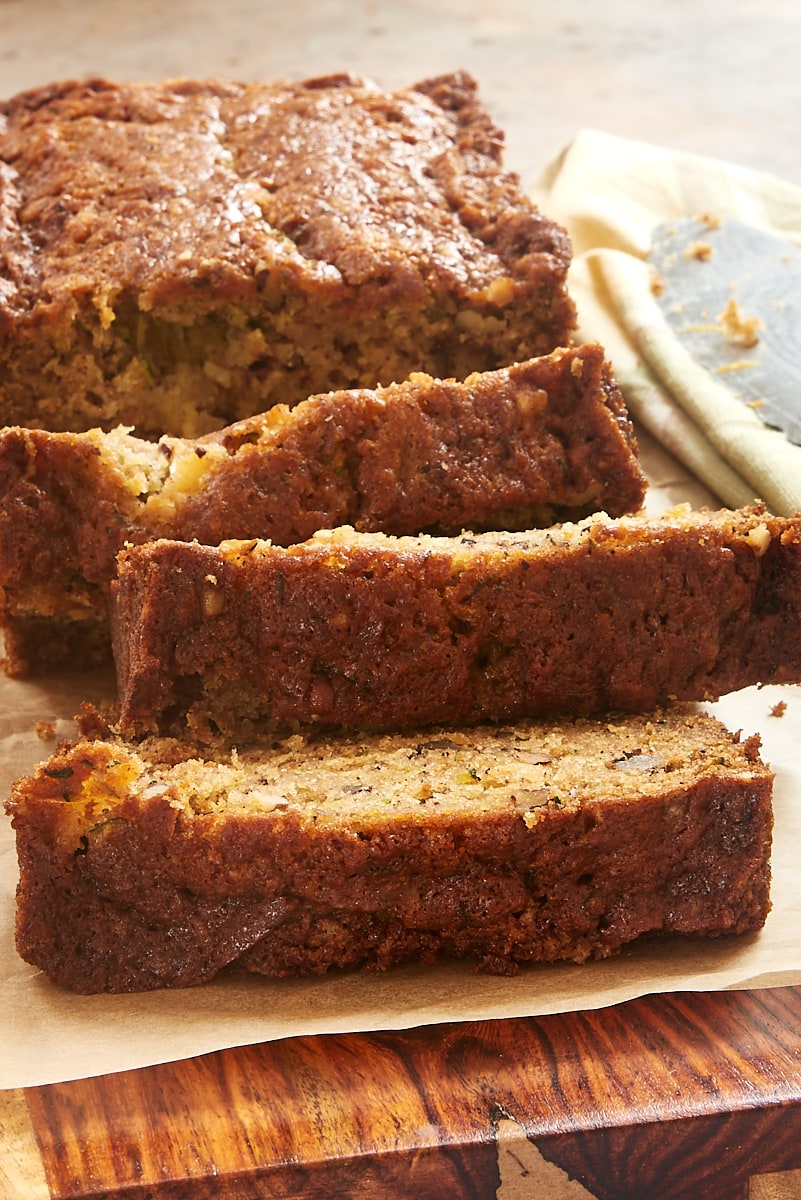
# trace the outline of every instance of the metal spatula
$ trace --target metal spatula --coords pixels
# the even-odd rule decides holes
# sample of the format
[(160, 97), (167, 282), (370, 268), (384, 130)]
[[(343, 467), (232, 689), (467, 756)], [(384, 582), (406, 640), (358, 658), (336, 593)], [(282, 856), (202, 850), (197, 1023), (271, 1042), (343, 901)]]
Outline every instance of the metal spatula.
[(649, 260), (655, 272), (655, 295), (668, 323), (689, 352), (768, 425), (781, 429), (791, 441), (801, 445), (801, 251), (789, 242), (739, 220), (701, 217), (674, 221), (660, 225), (654, 233)]

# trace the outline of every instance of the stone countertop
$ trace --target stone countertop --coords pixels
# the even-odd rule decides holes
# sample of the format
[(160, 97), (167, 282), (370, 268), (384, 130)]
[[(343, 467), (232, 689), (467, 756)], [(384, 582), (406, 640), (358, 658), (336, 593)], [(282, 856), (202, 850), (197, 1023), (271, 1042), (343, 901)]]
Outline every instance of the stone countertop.
[(303, 78), (345, 69), (369, 76), (386, 87), (405, 86), (429, 75), (464, 67), (477, 78), (484, 101), (507, 136), (506, 163), (528, 182), (584, 127), (743, 163), (801, 184), (801, 156), (797, 149), (796, 115), (801, 109), (801, 73), (797, 66), (801, 11), (795, 0), (732, 0), (724, 7), (715, 0), (674, 0), (673, 4), (645, 5), (637, 0), (453, 0), (296, 0), (287, 6), (268, 0), (59, 0), (0, 0), (0, 94), (8, 96), (19, 90), (63, 78), (99, 75), (121, 80), (215, 75), (248, 79)]

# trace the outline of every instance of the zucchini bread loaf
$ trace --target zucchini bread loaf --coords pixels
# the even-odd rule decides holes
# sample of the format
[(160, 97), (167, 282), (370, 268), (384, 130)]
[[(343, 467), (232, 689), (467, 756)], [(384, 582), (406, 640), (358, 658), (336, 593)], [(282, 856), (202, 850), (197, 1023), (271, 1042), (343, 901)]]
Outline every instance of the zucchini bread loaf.
[(20, 955), (58, 983), (81, 992), (118, 992), (193, 985), (211, 978), (229, 964), (271, 976), (464, 957), (493, 972), (513, 973), (521, 963), (604, 958), (644, 934), (728, 935), (759, 929), (769, 910), (772, 774), (760, 759), (758, 738), (741, 741), (709, 716), (677, 706), (646, 719), (435, 730), (409, 735), (307, 738), (297, 735), (245, 751), (212, 755), (186, 743), (154, 738), (137, 746), (114, 739), (81, 741), (63, 750), (17, 784), (7, 807), (15, 825), (21, 873), (18, 895), (17, 942)]
[(197, 738), (216, 731), (237, 739), (256, 729), (292, 727), (293, 723), (384, 728), (621, 711), (644, 712), (671, 699), (701, 700), (757, 683), (801, 682), (801, 517), (779, 519), (757, 507), (704, 513), (684, 507), (659, 517), (639, 515), (614, 519), (601, 515), (539, 531), (398, 539), (340, 528), (286, 549), (256, 540), (223, 542), (218, 548), (163, 540), (122, 551), (113, 592), (113, 621), (122, 731), (136, 733), (192, 731)]
[(283, 405), (198, 439), (163, 438), (157, 443), (135, 438), (122, 427), (112, 432), (57, 433), (13, 427), (0, 431), (0, 624), (5, 634), (6, 672), (17, 675), (64, 662), (94, 663), (111, 657), (107, 596), (122, 545), (161, 536), (216, 544), (227, 538), (262, 537), (281, 545), (307, 540), (316, 530), (340, 524), (397, 534), (482, 528), (520, 528), (582, 517), (600, 508), (615, 515), (640, 508), (646, 490), (635, 441), (620, 392), (599, 345), (561, 350), (515, 366), (470, 376), (466, 382), (440, 381), (419, 373), (399, 385), (321, 395), (289, 408)]
[(195, 436), (282, 402), (290, 405), (326, 390), (392, 383), (417, 370), (454, 378), (536, 356), (568, 343), (576, 320), (565, 286), (571, 246), (564, 231), (536, 209), (501, 163), (502, 136), (482, 107), (472, 78), (456, 72), (392, 94), (348, 75), (269, 85), (211, 81), (118, 85), (107, 81), (69, 82), (22, 93), (0, 105), (0, 422), (65, 431), (130, 424), (143, 436)]

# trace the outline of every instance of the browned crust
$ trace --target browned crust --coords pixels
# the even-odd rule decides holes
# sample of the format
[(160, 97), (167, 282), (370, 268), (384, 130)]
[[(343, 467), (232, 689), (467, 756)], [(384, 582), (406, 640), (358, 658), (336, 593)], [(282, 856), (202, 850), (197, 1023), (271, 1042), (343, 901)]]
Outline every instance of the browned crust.
[(110, 659), (106, 591), (116, 571), (116, 555), (125, 543), (137, 544), (159, 536), (216, 544), (227, 538), (265, 537), (282, 546), (305, 540), (319, 529), (341, 524), (396, 534), (539, 526), (603, 510), (614, 516), (640, 507), (646, 490), (631, 425), (616, 382), (600, 346), (587, 345), (470, 378), (465, 384), (422, 376), (382, 389), (339, 392), (313, 398), (288, 411), (284, 406), (195, 440), (162, 439), (161, 458), (165, 473), (180, 451), (194, 452), (205, 467), (197, 485), (168, 506), (159, 506), (160, 489), (139, 496), (130, 487), (138, 441), (124, 442), (133, 464), (117, 461), (96, 435), (47, 432), (16, 427), (0, 431), (0, 622), (6, 629), (6, 671), (18, 675), (65, 661)]
[[(88, 265), (87, 284), (146, 291), (152, 303), (196, 302), (199, 272), (209, 293), (239, 299), (255, 291), (258, 262), (278, 230), (302, 251), (289, 257), (296, 271), (322, 262), (336, 267), (363, 307), (373, 307), (377, 288), (397, 299), (418, 292), (430, 270), (434, 292), (457, 286), (464, 295), (497, 277), (499, 262), (518, 273), (550, 271), (549, 259), (569, 261), (569, 244), (563, 230), (524, 201), (515, 175), (499, 171), (503, 138), (478, 100), (475, 82), (467, 74), (455, 72), (390, 95), (356, 76), (334, 75), (298, 83), (257, 84), (212, 80), (122, 85), (101, 78), (66, 82), (25, 92), (0, 105), (7, 124), (0, 147), (19, 195), (17, 210), (5, 210), (17, 255), (6, 253), (7, 274), (17, 285), (3, 310), (7, 322), (14, 313), (71, 304), (76, 293), (64, 263)], [(225, 204), (245, 181), (263, 184), (266, 225), (242, 246), (229, 237), (237, 218), (225, 216)], [(410, 181), (387, 147), (419, 146), (435, 189), (419, 186), (413, 198), (391, 194), (397, 180)], [(406, 254), (390, 228), (400, 215), (414, 253)], [(185, 194), (193, 204), (175, 207), (175, 221), (168, 207)], [(87, 204), (93, 205), (91, 230), (84, 226)], [(461, 245), (465, 257), (456, 265), (453, 245)], [(492, 252), (484, 261), (477, 254), (479, 244)], [(389, 199), (390, 211), (371, 228)], [(109, 206), (99, 204), (105, 187)]]
[[(576, 317), (564, 284), (572, 250), (566, 233), (528, 201), (516, 177), (500, 168), (501, 135), (480, 104), (473, 79), (458, 71), (391, 94), (355, 77), (339, 75), (299, 83), (253, 84), (212, 80), (130, 85), (99, 79), (54, 85), (15, 96), (0, 108), (0, 358), (6, 369), (0, 395), (6, 422), (69, 430), (122, 420), (150, 435), (185, 433), (180, 412), (149, 411), (162, 384), (170, 397), (176, 363), (192, 369), (190, 389), (212, 428), (280, 401), (295, 403), (329, 387), (385, 385), (418, 369), (445, 376), (504, 365), (568, 343)], [(181, 333), (208, 319), (199, 339), (182, 349)], [(246, 334), (266, 328), (269, 343), (254, 349)], [(242, 333), (242, 355), (217, 360)], [(490, 324), (459, 327), (463, 309)]]
[(779, 519), (756, 508), (714, 513), (684, 511), (663, 517), (590, 518), (585, 524), (520, 535), (479, 535), (450, 539), (389, 539), (342, 530), (285, 550), (255, 542), (231, 543), (215, 548), (164, 541), (122, 552), (115, 590), (117, 663), (122, 729), (159, 729), (174, 719), (217, 727), (235, 738), (254, 728), (309, 723), (380, 727), (624, 711), (646, 711), (671, 699), (702, 700), (757, 683), (801, 680), (801, 518)]
[[(680, 766), (665, 772), (663, 787), (639, 796), (636, 781), (627, 796), (613, 798), (604, 792), (603, 750), (589, 796), (573, 806), (550, 805), (543, 818), (528, 826), (514, 806), (476, 816), (440, 815), (430, 805), (401, 820), (313, 821), (303, 813), (192, 815), (172, 805), (166, 793), (149, 799), (122, 798), (109, 818), (80, 824), (78, 794), (125, 765), (127, 750), (115, 743), (82, 742), (62, 752), (17, 786), (11, 804), (21, 866), (17, 935), (19, 952), (57, 982), (81, 992), (126, 991), (200, 984), (230, 964), (274, 976), (447, 958), (470, 958), (492, 971), (513, 973), (521, 963), (604, 958), (643, 934), (729, 935), (760, 928), (769, 909), (772, 776), (749, 741), (736, 751), (713, 735), (703, 775), (683, 779)], [(666, 717), (665, 745), (680, 758), (683, 720)], [(410, 748), (409, 787), (415, 787), (413, 744)]]

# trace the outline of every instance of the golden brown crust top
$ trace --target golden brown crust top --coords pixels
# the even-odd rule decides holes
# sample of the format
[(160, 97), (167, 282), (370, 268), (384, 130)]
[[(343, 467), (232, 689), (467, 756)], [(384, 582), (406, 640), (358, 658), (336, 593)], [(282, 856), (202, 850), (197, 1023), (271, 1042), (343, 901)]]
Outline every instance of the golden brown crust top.
[(515, 286), (570, 260), (567, 236), (521, 196), (517, 179), (499, 169), (500, 134), (477, 101), (473, 80), (455, 73), (391, 95), (350, 75), (273, 85), (213, 81), (120, 85), (103, 80), (65, 83), (17, 95), (0, 107), (0, 317), (66, 305), (72, 297), (92, 293), (96, 305), (126, 289), (141, 297), (140, 306), (198, 301), (198, 285), (215, 294), (245, 298), (270, 269), (301, 274), (319, 287), (380, 293), (383, 304), (394, 295), (428, 300), (457, 287), (472, 297), (496, 286), (501, 304), (512, 300)]

